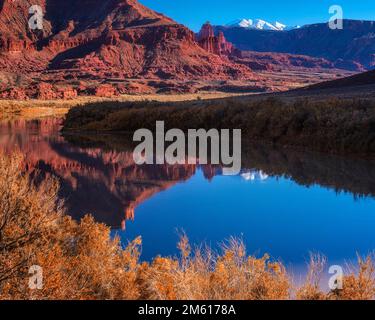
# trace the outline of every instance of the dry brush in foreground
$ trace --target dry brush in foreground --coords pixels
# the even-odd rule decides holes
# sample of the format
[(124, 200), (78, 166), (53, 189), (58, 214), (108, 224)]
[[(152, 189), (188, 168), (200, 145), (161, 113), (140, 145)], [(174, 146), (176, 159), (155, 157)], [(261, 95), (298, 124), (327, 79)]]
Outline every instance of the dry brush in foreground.
[[(248, 255), (242, 242), (234, 239), (229, 240), (223, 248), (223, 253), (219, 255), (208, 249), (192, 249), (186, 236), (182, 236), (178, 246), (181, 253), (179, 258), (157, 257), (151, 263), (139, 262), (141, 239), (136, 239), (125, 248), (121, 246), (119, 239), (111, 237), (109, 228), (94, 221), (92, 217), (87, 216), (78, 223), (67, 216), (57, 198), (58, 184), (56, 180), (48, 180), (37, 184), (29, 176), (22, 174), (23, 157), (19, 155), (0, 156), (0, 299), (219, 299), (360, 299), (374, 299), (375, 292), (374, 262), (370, 257), (359, 261), (359, 271), (349, 273), (344, 279), (344, 290), (326, 293), (319, 289), (318, 279), (324, 260), (315, 258), (312, 261), (309, 276), (302, 288), (295, 288), (282, 263), (270, 261), (268, 256), (259, 259)], [(32, 264), (43, 267), (43, 288), (39, 290), (29, 290), (29, 268)]]

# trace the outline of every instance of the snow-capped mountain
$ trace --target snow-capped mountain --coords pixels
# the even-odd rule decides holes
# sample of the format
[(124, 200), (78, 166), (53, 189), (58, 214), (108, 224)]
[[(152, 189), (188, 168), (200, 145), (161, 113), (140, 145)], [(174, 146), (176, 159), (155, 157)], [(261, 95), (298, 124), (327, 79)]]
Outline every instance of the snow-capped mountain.
[(231, 27), (240, 27), (250, 29), (266, 30), (279, 31), (291, 30), (292, 29), (299, 28), (299, 26), (293, 27), (286, 26), (286, 25), (276, 21), (277, 22), (271, 23), (261, 19), (238, 19), (226, 25), (226, 26)]

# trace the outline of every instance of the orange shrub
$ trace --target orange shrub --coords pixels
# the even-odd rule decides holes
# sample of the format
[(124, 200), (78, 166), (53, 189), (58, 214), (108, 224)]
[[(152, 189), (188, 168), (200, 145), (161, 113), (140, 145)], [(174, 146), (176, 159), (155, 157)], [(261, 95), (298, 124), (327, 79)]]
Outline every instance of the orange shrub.
[[(57, 181), (49, 179), (36, 187), (29, 177), (21, 173), (23, 159), (19, 154), (8, 157), (0, 154), (0, 299), (167, 299), (240, 300), (289, 299), (293, 298), (318, 300), (325, 299), (373, 299), (375, 295), (374, 263), (371, 256), (359, 260), (359, 272), (353, 271), (343, 278), (344, 289), (325, 293), (320, 290), (319, 281), (326, 259), (319, 255), (312, 256), (306, 283), (294, 292), (290, 279), (282, 263), (270, 261), (267, 255), (260, 259), (247, 255), (244, 243), (240, 240), (230, 239), (222, 248), (222, 254), (216, 254), (208, 248), (192, 250), (186, 235), (182, 235), (178, 247), (181, 253), (179, 257), (157, 257), (150, 263), (139, 263), (141, 238), (137, 238), (123, 249), (118, 238), (112, 238), (108, 227), (95, 222), (91, 216), (84, 217), (79, 223), (66, 216), (57, 197), (58, 185)], [(31, 265), (37, 265), (43, 268), (43, 285), (41, 290), (31, 290), (28, 286), (29, 275), (28, 270)]]

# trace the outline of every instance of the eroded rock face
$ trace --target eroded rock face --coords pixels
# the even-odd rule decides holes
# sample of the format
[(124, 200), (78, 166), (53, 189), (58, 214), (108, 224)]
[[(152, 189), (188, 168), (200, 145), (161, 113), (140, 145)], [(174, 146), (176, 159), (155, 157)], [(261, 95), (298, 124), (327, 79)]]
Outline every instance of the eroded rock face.
[(355, 65), (355, 62), (341, 61), (335, 63), (323, 58), (318, 58), (309, 56), (283, 53), (267, 52), (242, 51), (236, 48), (231, 42), (227, 41), (223, 31), (219, 29), (215, 32), (215, 28), (208, 22), (203, 25), (197, 36), (197, 40), (200, 46), (207, 51), (219, 56), (228, 58), (231, 61), (235, 63), (244, 65), (254, 71), (276, 71), (280, 70), (309, 69), (313, 69), (317, 70), (324, 69), (350, 69), (354, 68), (361, 70), (360, 64)]
[(112, 86), (107, 84), (108, 85), (103, 84), (105, 85), (99, 85), (95, 90), (95, 96), (100, 97), (113, 97), (117, 95), (118, 94), (116, 88)]
[(0, 90), (0, 99), (19, 100), (27, 100), (31, 98), (35, 99), (46, 100), (51, 100), (58, 99), (67, 100), (76, 98), (78, 95), (78, 91), (71, 86), (67, 86), (57, 87), (47, 83), (38, 83), (40, 84), (32, 85), (28, 88), (18, 87), (13, 87)]
[[(99, 84), (108, 79), (116, 81), (128, 78), (181, 80), (198, 79), (216, 80), (239, 79), (250, 79), (254, 76), (248, 67), (231, 62), (213, 53), (212, 49), (206, 50), (202, 49), (195, 40), (195, 34), (185, 27), (162, 15), (151, 10), (134, 0), (64, 0), (28, 0), (22, 1), (0, 0), (0, 71), (15, 74), (23, 74), (29, 82), (58, 83), (64, 84), (82, 81)], [(39, 5), (44, 13), (43, 30), (30, 30), (28, 22), (31, 16), (27, 13), (31, 5)], [(231, 49), (222, 36), (216, 40), (217, 50), (223, 53)], [(41, 96), (50, 98), (51, 94), (46, 90)]]
[(25, 90), (21, 88), (8, 88), (10, 89), (5, 89), (0, 91), (0, 97), (1, 99), (20, 100), (27, 100), (28, 98), (28, 96)]
[(58, 88), (57, 91), (58, 96), (60, 99), (67, 100), (76, 98), (78, 95), (78, 94), (77, 90), (69, 86), (66, 87)]
[(197, 37), (198, 42), (201, 47), (211, 53), (221, 56), (230, 56), (234, 53), (235, 49), (233, 45), (229, 42), (226, 39), (223, 32), (219, 32), (218, 36), (215, 36), (214, 30), (210, 23), (208, 22), (203, 25)]
[(362, 71), (366, 69), (373, 69), (375, 66), (374, 44), (375, 36), (375, 23), (372, 21), (348, 20), (344, 20), (343, 30), (334, 30), (330, 29), (328, 23), (313, 24), (289, 31), (275, 32), (264, 30), (258, 30), (234, 27), (218, 26), (214, 27), (215, 33), (224, 32), (226, 38), (241, 50), (248, 51), (284, 53), (294, 54), (326, 59), (340, 67), (352, 71)]
[(37, 85), (35, 89), (36, 93), (36, 97), (37, 99), (46, 100), (52, 100), (57, 98), (56, 93), (52, 85), (47, 83), (41, 83)]
[(268, 70), (266, 71), (275, 70), (283, 70), (306, 69), (316, 70), (333, 69), (346, 69), (341, 66), (334, 63), (326, 59), (322, 58), (317, 58), (309, 56), (283, 53), (265, 52), (241, 51), (241, 55), (234, 58), (237, 63), (242, 63), (248, 66), (253, 70)]

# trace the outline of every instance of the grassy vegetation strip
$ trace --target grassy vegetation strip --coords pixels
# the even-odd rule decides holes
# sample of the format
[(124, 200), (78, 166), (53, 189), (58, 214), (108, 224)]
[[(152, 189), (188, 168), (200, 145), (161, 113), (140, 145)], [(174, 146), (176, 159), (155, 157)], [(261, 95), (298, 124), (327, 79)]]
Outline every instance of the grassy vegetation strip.
[(96, 103), (80, 106), (69, 111), (64, 126), (64, 131), (104, 131), (133, 132), (138, 129), (143, 128), (154, 129), (156, 120), (164, 120), (167, 128), (179, 128), (185, 130), (192, 128), (203, 128), (207, 129), (216, 128), (242, 129), (244, 136), (250, 139), (263, 140), (286, 145), (307, 147), (314, 150), (341, 153), (375, 155), (375, 100), (352, 99), (342, 100), (333, 98), (322, 101), (303, 99), (287, 102), (273, 98), (251, 101), (239, 98), (205, 101), (194, 101), (167, 103), (153, 101), (139, 102)]

